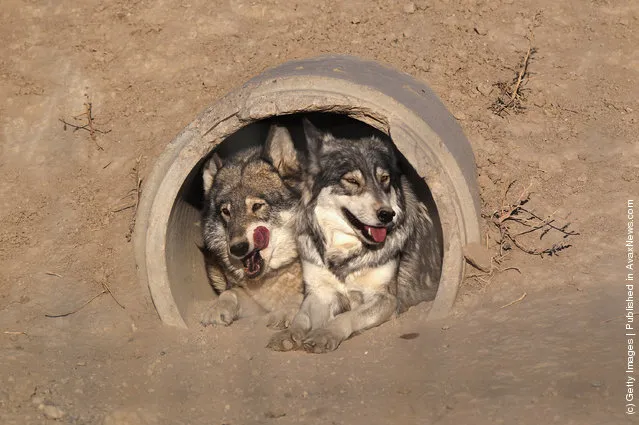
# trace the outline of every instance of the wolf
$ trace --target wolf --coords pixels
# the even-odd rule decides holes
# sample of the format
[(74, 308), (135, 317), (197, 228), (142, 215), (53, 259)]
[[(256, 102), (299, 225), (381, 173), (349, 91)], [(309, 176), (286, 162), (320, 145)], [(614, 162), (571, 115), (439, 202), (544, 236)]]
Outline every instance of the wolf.
[(219, 296), (202, 317), (201, 324), (229, 325), (238, 318), (268, 312), (267, 326), (277, 329), (286, 328), (301, 304), (303, 293), (301, 270), (296, 247), (295, 226), (300, 204), (299, 176), (300, 171), (295, 148), (285, 127), (273, 125), (263, 147), (255, 146), (244, 149), (224, 161), (215, 153), (205, 164), (202, 173), (205, 203), (202, 213), (202, 225), (205, 259), (210, 283)]
[(302, 196), (303, 210), (298, 220), (298, 248), (302, 264), (305, 294), (301, 307), (287, 330), (274, 334), (267, 347), (279, 351), (286, 351), (303, 347), (307, 352), (320, 353), (334, 350), (351, 335), (379, 325), (412, 306), (435, 297), (441, 272), (440, 246), (429, 211), (419, 199), (407, 177), (402, 171), (392, 142), (373, 135), (354, 139), (342, 139), (319, 129), (305, 118), (303, 124), (308, 146), (308, 160)]

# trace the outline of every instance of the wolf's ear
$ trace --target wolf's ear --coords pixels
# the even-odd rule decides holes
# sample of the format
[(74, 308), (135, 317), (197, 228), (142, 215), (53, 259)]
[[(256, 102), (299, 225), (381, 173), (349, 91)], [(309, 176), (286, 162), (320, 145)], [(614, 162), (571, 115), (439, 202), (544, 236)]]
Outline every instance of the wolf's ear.
[(269, 134), (265, 143), (263, 153), (263, 157), (273, 165), (281, 176), (285, 178), (294, 176), (299, 174), (301, 170), (300, 164), (298, 160), (297, 153), (290, 132), (284, 127), (276, 125), (272, 125), (270, 129)]
[(204, 192), (205, 196), (208, 196), (210, 190), (213, 184), (215, 176), (223, 164), (221, 159), (216, 152), (207, 161), (204, 166), (202, 175)]
[(309, 172), (312, 174), (316, 174), (319, 169), (319, 160), (325, 143), (334, 139), (332, 135), (324, 132), (319, 129), (306, 118), (303, 118), (303, 124), (304, 132), (307, 143), (309, 158)]
[(318, 157), (321, 151), (321, 150), (325, 135), (306, 118), (303, 118), (303, 124), (304, 132), (308, 147), (309, 153), (312, 157)]

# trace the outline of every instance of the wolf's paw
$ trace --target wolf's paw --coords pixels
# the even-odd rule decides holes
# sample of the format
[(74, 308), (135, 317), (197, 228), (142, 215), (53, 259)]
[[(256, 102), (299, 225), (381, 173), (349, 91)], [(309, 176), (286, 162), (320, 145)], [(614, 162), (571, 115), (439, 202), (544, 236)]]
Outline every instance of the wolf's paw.
[(267, 343), (267, 348), (276, 351), (289, 351), (297, 349), (301, 347), (304, 336), (303, 331), (297, 330), (292, 330), (288, 329), (276, 333), (272, 336), (268, 344)]
[(212, 325), (219, 325), (228, 326), (236, 319), (237, 308), (236, 304), (228, 300), (218, 300), (206, 311), (202, 314), (201, 323), (203, 326)]
[(304, 338), (303, 345), (304, 350), (310, 353), (324, 353), (332, 351), (338, 348), (343, 339), (328, 329), (319, 328), (312, 331)]
[(267, 321), (267, 327), (275, 330), (282, 330), (287, 329), (290, 325), (298, 310), (296, 306), (295, 308), (277, 310), (269, 313)]

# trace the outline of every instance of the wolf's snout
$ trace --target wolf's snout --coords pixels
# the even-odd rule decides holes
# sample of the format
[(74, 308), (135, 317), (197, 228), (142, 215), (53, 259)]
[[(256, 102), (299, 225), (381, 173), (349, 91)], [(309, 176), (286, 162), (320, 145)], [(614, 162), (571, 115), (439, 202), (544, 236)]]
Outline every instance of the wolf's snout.
[(248, 255), (249, 245), (248, 241), (244, 240), (242, 241), (238, 241), (232, 244), (231, 244), (229, 249), (232, 255), (238, 258), (242, 258), (246, 256), (247, 253)]
[(391, 208), (387, 207), (382, 207), (377, 210), (377, 217), (382, 223), (386, 224), (390, 223), (393, 219), (395, 215), (395, 213)]

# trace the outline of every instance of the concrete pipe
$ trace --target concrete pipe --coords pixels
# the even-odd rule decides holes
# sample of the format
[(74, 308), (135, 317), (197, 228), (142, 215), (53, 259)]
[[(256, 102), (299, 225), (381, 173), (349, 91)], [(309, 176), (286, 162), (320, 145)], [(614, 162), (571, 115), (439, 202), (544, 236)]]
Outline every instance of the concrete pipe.
[(442, 274), (438, 292), (429, 314), (429, 318), (445, 316), (452, 308), (464, 271), (462, 248), (465, 244), (479, 241), (479, 200), (473, 152), (459, 125), (432, 91), (425, 85), (409, 76), (376, 63), (348, 56), (324, 56), (316, 58), (289, 62), (260, 74), (206, 109), (168, 145), (145, 182), (137, 213), (134, 240), (140, 281), (148, 287), (161, 320), (168, 325), (184, 327), (197, 321), (196, 310), (215, 296), (208, 282), (201, 252), (200, 215), (196, 189), (201, 186), (200, 169), (204, 158), (220, 143), (240, 143), (252, 128), (254, 134), (260, 122), (276, 116), (304, 113), (327, 113), (345, 115), (369, 125), (387, 134), (425, 183), (436, 208), (443, 239)]

